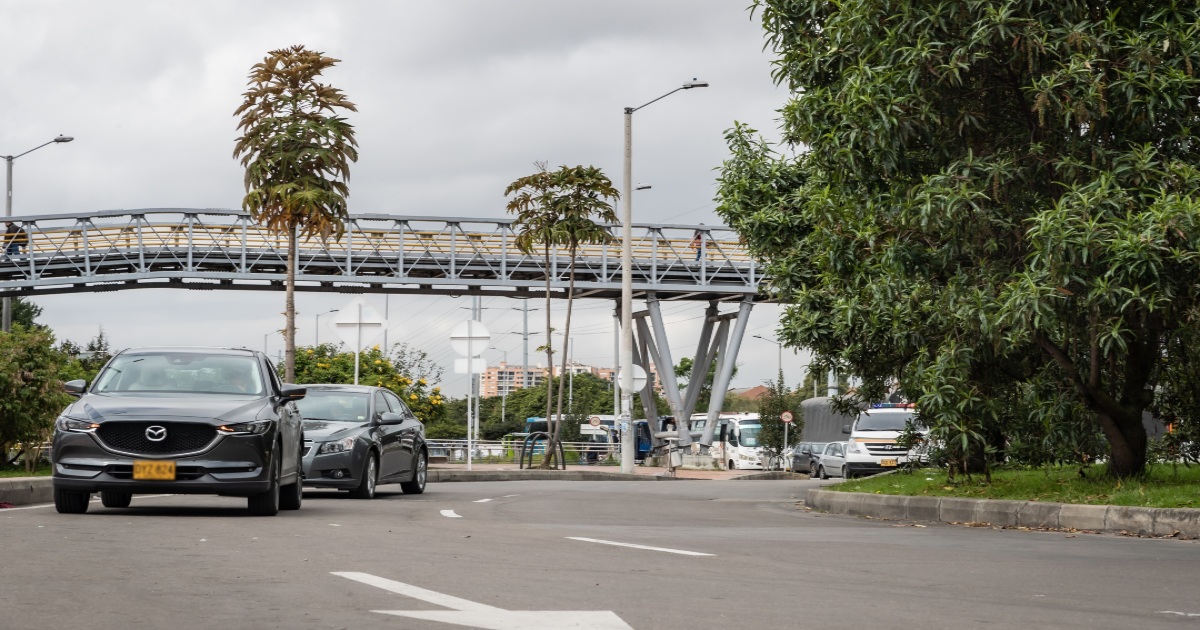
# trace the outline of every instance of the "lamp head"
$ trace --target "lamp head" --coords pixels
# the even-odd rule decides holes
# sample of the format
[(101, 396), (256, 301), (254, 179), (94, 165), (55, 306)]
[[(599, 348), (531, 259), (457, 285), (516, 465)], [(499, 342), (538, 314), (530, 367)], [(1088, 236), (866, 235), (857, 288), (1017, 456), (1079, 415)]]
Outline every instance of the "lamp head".
[(73, 141), (74, 139), (73, 137), (60, 135), (54, 139), (53, 142), (58, 143), (64, 143)]
[(682, 89), (688, 89), (697, 88), (708, 87), (709, 85), (707, 81), (700, 80), (694, 77), (690, 82), (686, 82), (682, 85)]

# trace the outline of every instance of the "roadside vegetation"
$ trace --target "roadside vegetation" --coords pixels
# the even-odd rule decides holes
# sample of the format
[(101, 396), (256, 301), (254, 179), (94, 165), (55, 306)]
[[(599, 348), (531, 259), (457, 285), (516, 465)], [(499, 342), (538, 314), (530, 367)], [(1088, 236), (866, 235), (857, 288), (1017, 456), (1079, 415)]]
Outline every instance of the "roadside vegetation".
[(980, 474), (969, 478), (960, 475), (955, 481), (950, 481), (946, 470), (932, 468), (881, 475), (848, 481), (837, 485), (836, 489), (840, 491), (895, 495), (1015, 500), (1055, 503), (1109, 505), (1163, 508), (1200, 508), (1200, 467), (1159, 463), (1148, 465), (1144, 476), (1134, 479), (1122, 479), (1111, 476), (1103, 464), (1083, 470), (1075, 466), (1061, 466), (1038, 468), (1004, 469), (992, 471), (990, 484)]

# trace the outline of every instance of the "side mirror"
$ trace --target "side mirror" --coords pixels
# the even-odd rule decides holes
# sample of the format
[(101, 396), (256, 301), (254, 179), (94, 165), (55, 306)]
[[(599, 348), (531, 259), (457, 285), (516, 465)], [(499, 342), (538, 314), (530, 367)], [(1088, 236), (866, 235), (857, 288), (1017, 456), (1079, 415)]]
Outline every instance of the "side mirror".
[(305, 398), (307, 391), (307, 387), (286, 383), (281, 386), (279, 397), (282, 401), (295, 401)]
[(63, 386), (65, 391), (70, 394), (77, 396), (81, 396), (86, 391), (87, 385), (87, 381), (82, 379), (76, 379), (78, 380), (67, 381)]
[(397, 425), (403, 423), (403, 417), (399, 414), (392, 412), (385, 412), (380, 414), (378, 424), (383, 425)]
[(850, 434), (851, 432), (851, 425), (849, 424), (844, 424), (842, 428), (842, 433), (845, 434)]

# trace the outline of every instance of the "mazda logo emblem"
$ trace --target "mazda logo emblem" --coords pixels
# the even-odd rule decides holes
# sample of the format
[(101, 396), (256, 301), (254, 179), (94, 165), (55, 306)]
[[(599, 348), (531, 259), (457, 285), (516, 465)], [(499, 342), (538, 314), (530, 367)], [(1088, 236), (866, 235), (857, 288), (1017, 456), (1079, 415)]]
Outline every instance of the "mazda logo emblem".
[(166, 439), (167, 435), (166, 427), (156, 425), (148, 427), (145, 431), (145, 435), (148, 440), (152, 442), (160, 442)]

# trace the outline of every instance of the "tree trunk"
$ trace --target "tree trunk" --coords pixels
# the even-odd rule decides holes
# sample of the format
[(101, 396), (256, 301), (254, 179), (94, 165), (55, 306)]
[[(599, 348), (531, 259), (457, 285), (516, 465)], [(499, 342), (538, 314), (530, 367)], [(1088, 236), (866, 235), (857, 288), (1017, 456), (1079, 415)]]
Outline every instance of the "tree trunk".
[[(550, 265), (551, 261), (549, 242), (544, 247), (545, 256), (546, 298), (546, 350), (548, 371), (547, 378), (546, 415), (548, 434), (554, 436), (554, 425), (552, 413), (553, 407), (553, 352), (552, 348), (551, 287)], [(543, 469), (550, 469), (555, 459), (555, 452), (548, 440), (548, 446), (544, 458), (539, 467)]]
[[(570, 359), (570, 331), (573, 302), (573, 294), (575, 282), (575, 258), (576, 248), (572, 246), (569, 253), (571, 259), (569, 277), (569, 288), (567, 298), (567, 308), (564, 329), (564, 345), (563, 358), (561, 362), (560, 378), (567, 378), (568, 363)], [(556, 416), (559, 420), (554, 426), (550, 442), (551, 448), (556, 449), (560, 439), (561, 427), (563, 416), (563, 407), (564, 387), (560, 381), (557, 398), (557, 411)], [(564, 470), (566, 462), (562, 461)]]
[(1106, 437), (1110, 447), (1110, 457), (1108, 472), (1110, 476), (1121, 478), (1141, 476), (1145, 471), (1147, 460), (1146, 454), (1148, 441), (1147, 434), (1141, 419), (1142, 409), (1132, 410), (1123, 409), (1123, 413), (1111, 414), (1101, 410), (1097, 410), (1098, 419), (1102, 430)]
[(285, 315), (286, 321), (284, 333), (285, 349), (285, 382), (291, 383), (295, 382), (295, 288), (296, 256), (297, 242), (296, 229), (294, 225), (289, 231), (288, 238)]

